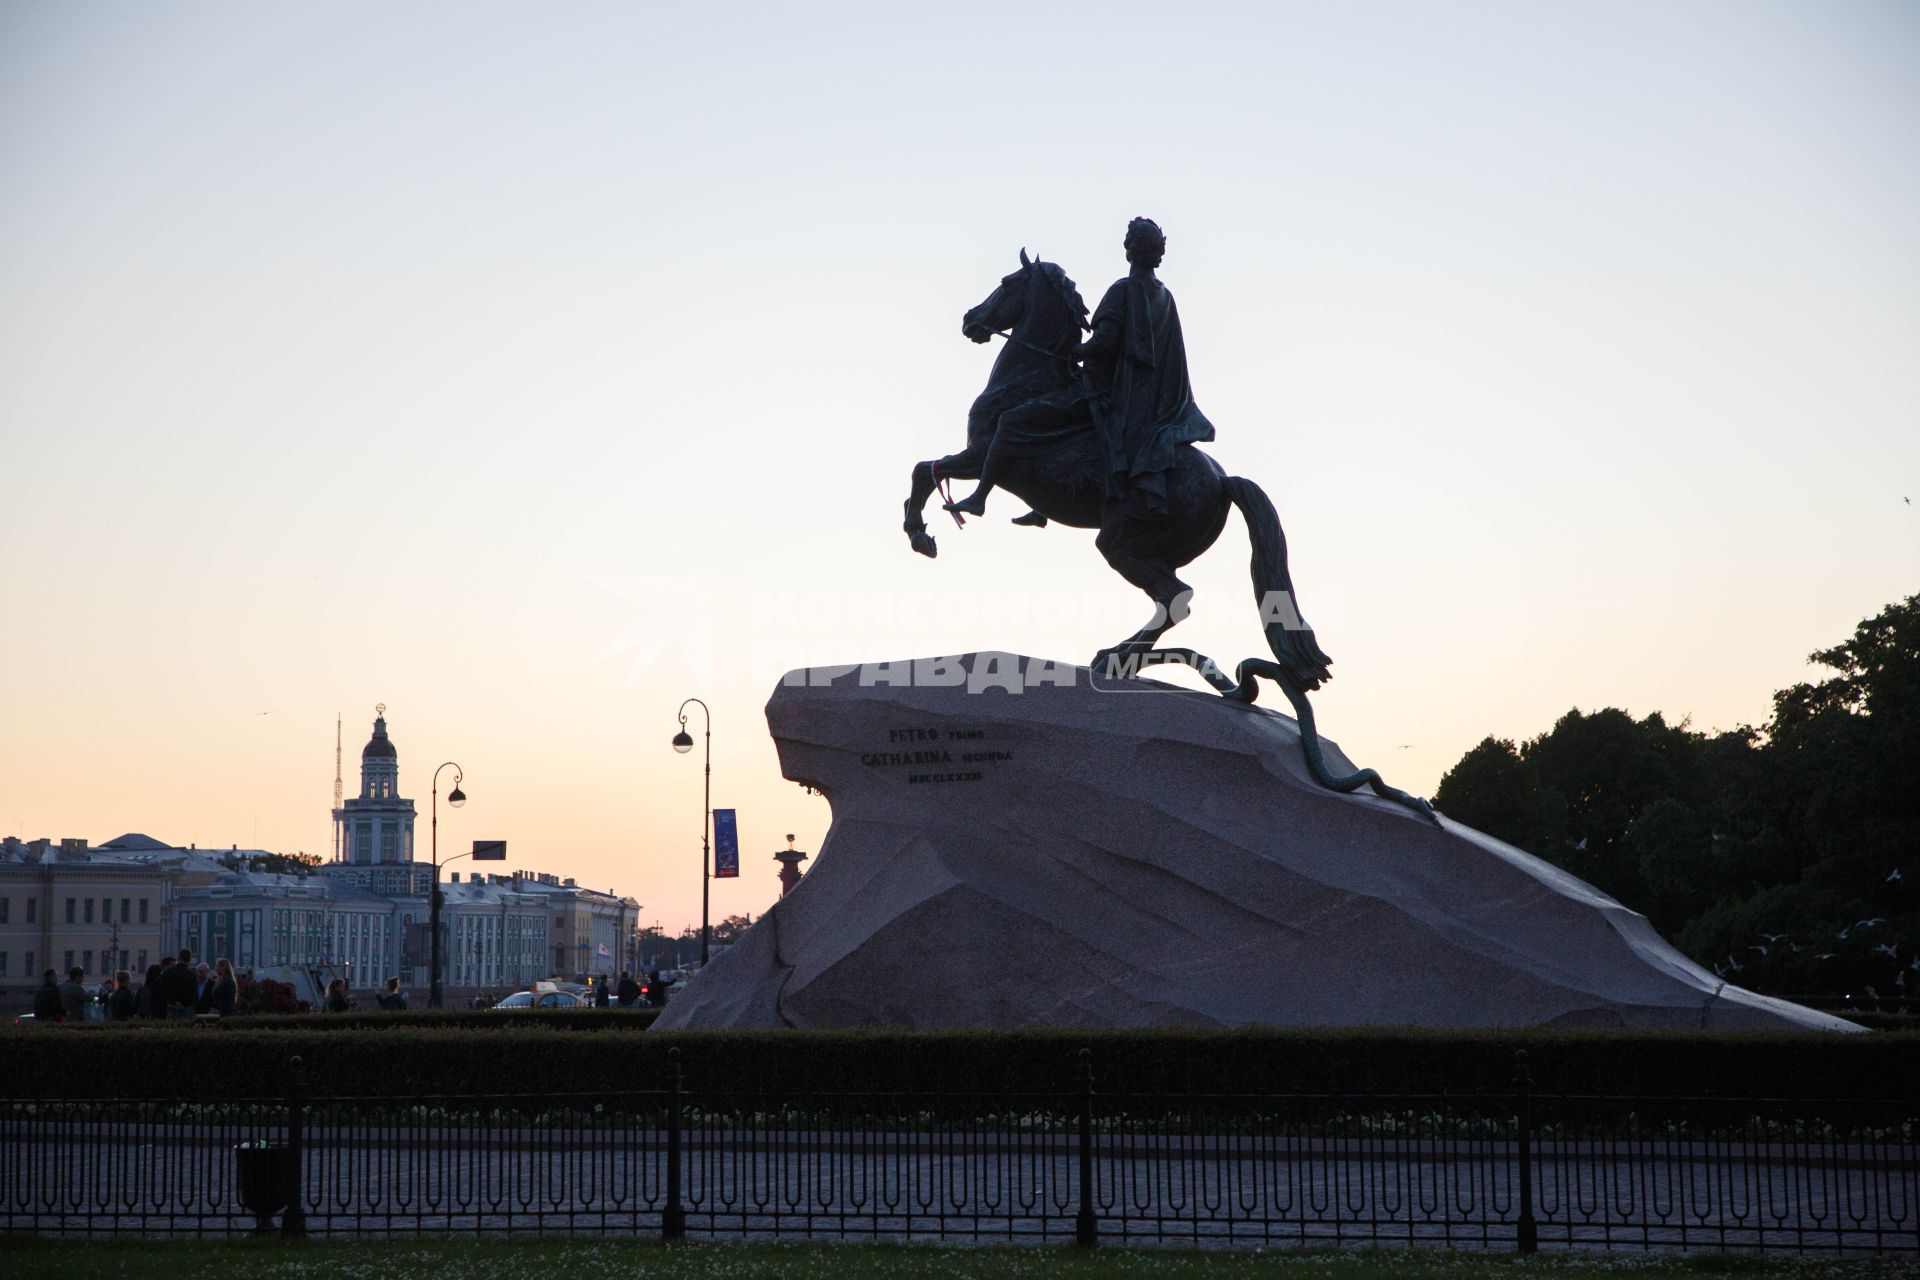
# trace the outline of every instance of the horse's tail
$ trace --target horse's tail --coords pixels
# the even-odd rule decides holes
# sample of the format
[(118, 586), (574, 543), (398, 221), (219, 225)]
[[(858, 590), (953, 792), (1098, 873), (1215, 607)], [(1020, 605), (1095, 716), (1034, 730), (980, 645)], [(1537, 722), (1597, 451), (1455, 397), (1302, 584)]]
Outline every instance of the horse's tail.
[(1313, 690), (1331, 677), (1329, 656), (1324, 653), (1297, 608), (1289, 575), (1285, 537), (1277, 513), (1264, 491), (1252, 481), (1232, 475), (1224, 480), (1227, 492), (1244, 517), (1252, 549), (1251, 572), (1254, 594), (1261, 610), (1266, 640), (1277, 661), (1301, 690)]

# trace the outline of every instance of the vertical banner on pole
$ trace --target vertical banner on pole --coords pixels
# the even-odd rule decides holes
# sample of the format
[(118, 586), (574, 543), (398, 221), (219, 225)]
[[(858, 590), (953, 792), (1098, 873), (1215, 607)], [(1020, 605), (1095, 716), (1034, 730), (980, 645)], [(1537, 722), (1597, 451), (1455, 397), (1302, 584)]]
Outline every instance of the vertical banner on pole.
[(713, 813), (714, 827), (714, 878), (737, 878), (739, 874), (739, 852), (735, 809), (715, 809)]

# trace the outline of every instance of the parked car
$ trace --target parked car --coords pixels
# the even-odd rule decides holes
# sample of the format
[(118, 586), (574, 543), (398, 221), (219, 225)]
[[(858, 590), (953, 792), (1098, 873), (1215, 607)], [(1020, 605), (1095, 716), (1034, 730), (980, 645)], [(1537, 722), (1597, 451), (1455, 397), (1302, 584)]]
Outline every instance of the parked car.
[(581, 997), (568, 992), (557, 991), (523, 991), (506, 996), (491, 1007), (497, 1010), (558, 1009), (589, 1008), (589, 1002)]

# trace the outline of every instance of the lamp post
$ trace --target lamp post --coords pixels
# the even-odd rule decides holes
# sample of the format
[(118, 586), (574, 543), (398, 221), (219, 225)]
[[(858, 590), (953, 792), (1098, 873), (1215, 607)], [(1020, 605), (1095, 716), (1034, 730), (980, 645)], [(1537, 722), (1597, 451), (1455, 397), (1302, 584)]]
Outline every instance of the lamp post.
[(680, 729), (672, 740), (673, 749), (683, 754), (691, 750), (694, 741), (686, 730), (687, 718), (686, 707), (690, 704), (698, 704), (703, 712), (705, 728), (705, 764), (703, 784), (701, 963), (705, 967), (709, 959), (710, 939), (709, 914), (710, 879), (710, 840), (711, 818), (710, 793), (711, 758), (711, 723), (710, 710), (704, 702), (697, 698), (688, 698), (681, 704), (678, 714)]
[(448, 798), (450, 807), (459, 808), (466, 802), (466, 796), (459, 786), (463, 780), (463, 771), (457, 763), (449, 761), (435, 769), (433, 780), (430, 845), (433, 869), (430, 904), (430, 979), (429, 1008), (442, 1008), (442, 949), (440, 920), (442, 901), (439, 877), (440, 864), (437, 853), (437, 817), (438, 779), (444, 768), (453, 767), (456, 771), (456, 777)]

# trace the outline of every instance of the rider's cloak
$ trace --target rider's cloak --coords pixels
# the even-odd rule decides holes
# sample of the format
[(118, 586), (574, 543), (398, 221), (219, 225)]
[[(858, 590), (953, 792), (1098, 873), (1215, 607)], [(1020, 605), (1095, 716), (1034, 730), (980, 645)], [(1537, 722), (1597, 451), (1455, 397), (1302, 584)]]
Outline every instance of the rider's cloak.
[(1106, 456), (1109, 493), (1117, 497), (1131, 492), (1143, 498), (1155, 513), (1164, 512), (1167, 470), (1174, 465), (1178, 445), (1214, 440), (1215, 429), (1193, 401), (1181, 326), (1173, 295), (1149, 269), (1139, 267), (1110, 287), (1094, 312), (1085, 365), (1096, 400), (1096, 419)]

